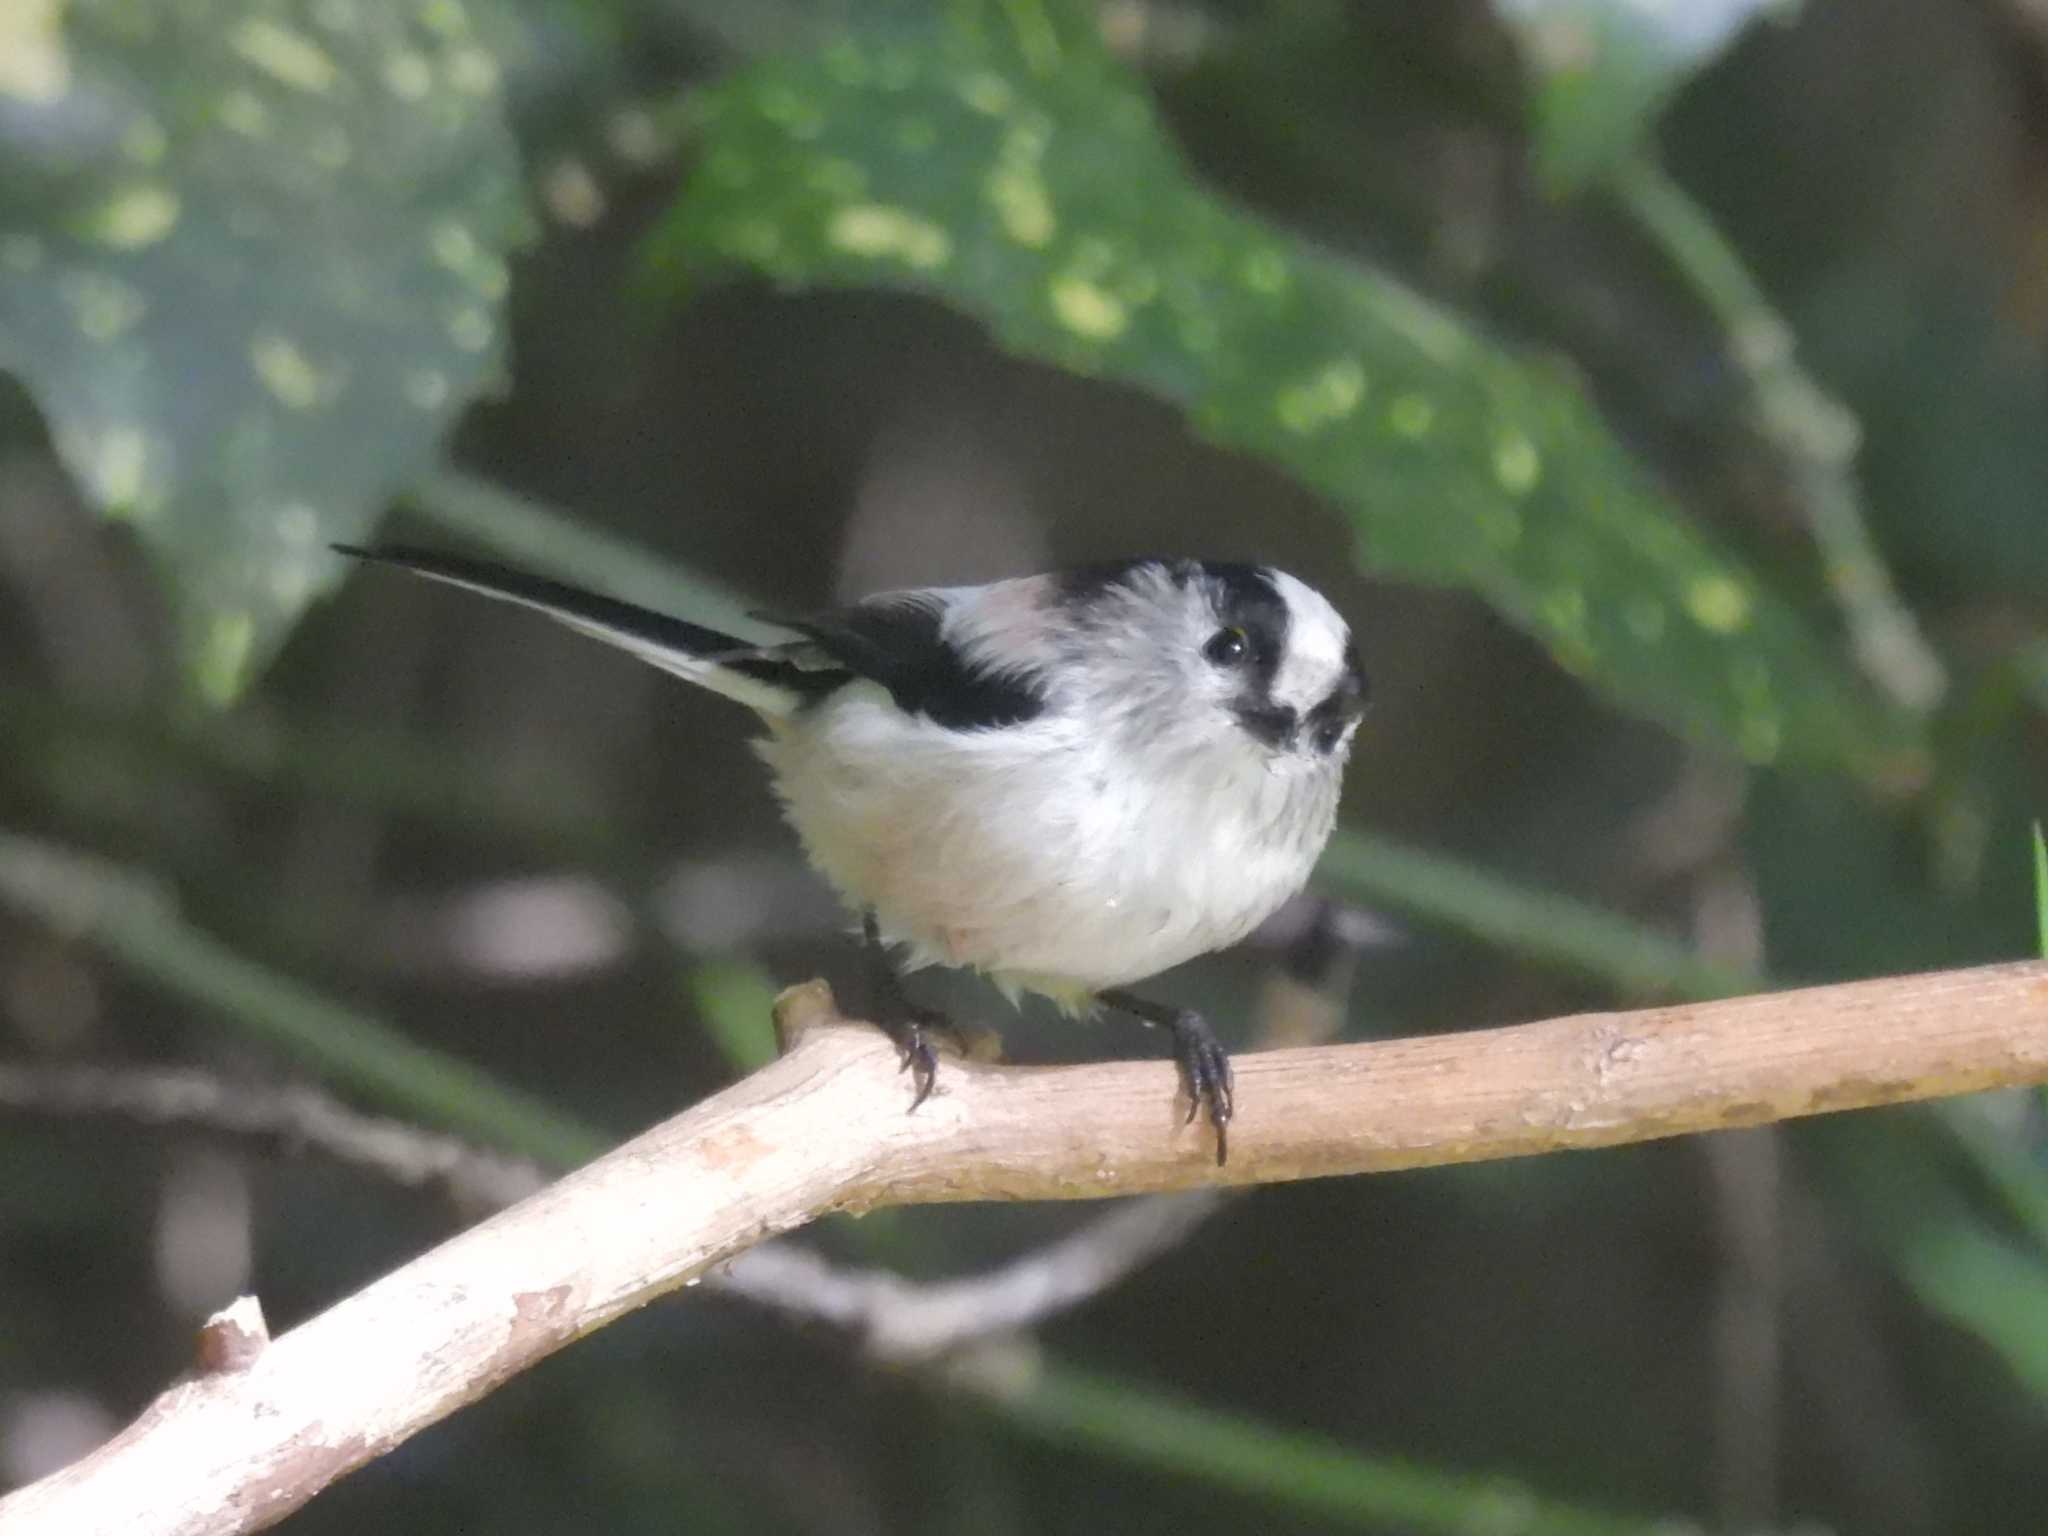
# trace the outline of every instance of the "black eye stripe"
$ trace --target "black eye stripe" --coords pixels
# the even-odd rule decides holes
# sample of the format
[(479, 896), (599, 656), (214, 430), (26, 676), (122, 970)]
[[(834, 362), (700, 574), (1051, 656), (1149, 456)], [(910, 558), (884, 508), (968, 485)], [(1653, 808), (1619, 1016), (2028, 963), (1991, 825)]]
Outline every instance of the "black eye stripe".
[(1273, 679), (1284, 656), (1290, 621), (1289, 609), (1265, 569), (1248, 565), (1213, 563), (1204, 568), (1210, 598), (1221, 626), (1242, 630), (1247, 639), (1247, 690), (1262, 699), (1269, 696)]

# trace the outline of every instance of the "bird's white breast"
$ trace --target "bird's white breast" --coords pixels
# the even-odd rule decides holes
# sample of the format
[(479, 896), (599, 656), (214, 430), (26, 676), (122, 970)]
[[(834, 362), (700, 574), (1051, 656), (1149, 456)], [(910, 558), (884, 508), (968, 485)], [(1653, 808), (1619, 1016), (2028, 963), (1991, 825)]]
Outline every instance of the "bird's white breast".
[(1148, 743), (1139, 759), (1131, 747), (1058, 712), (1001, 729), (961, 732), (904, 713), (875, 685), (856, 682), (805, 715), (777, 723), (761, 745), (790, 818), (814, 863), (852, 906), (874, 908), (885, 937), (908, 946), (912, 963), (973, 966), (1007, 989), (1041, 991), (1077, 1007), (1094, 991), (1134, 981), (1240, 939), (1304, 884), (1335, 819), (1340, 764), (1267, 754), (1208, 735)]

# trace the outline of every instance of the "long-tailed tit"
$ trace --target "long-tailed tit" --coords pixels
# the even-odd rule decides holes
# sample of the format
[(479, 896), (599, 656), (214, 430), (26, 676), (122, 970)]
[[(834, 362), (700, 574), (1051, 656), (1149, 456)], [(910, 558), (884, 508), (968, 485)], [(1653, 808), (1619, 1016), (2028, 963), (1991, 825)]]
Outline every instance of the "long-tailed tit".
[(1010, 997), (1037, 991), (1074, 1014), (1105, 1006), (1170, 1030), (1193, 1116), (1206, 1106), (1223, 1162), (1233, 1104), (1231, 1063), (1201, 1015), (1137, 997), (1126, 985), (1241, 939), (1304, 884), (1333, 826), (1344, 767), (1367, 690), (1346, 623), (1320, 594), (1288, 574), (1255, 566), (1148, 558), (961, 587), (889, 592), (810, 618), (771, 621), (801, 638), (766, 646), (503, 566), (413, 548), (338, 549), (527, 606), (751, 708), (768, 728), (757, 745), (810, 859), (862, 920), (882, 1014), (914, 1076), (913, 1110), (932, 1090), (937, 1060), (926, 1033), (944, 1020), (907, 999), (889, 950), (902, 950), (906, 970), (937, 964), (979, 969)]

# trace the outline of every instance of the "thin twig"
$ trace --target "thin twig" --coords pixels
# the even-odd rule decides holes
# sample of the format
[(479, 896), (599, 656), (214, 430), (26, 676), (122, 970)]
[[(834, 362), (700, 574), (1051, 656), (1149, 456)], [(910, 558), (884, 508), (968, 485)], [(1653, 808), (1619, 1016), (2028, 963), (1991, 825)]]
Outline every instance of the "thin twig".
[(201, 1070), (58, 1065), (0, 1062), (0, 1107), (48, 1118), (108, 1117), (147, 1126), (188, 1129), (260, 1140), (292, 1149), (304, 1148), (408, 1188), (439, 1188), (467, 1210), (488, 1212), (517, 1202), (544, 1186), (553, 1174), (534, 1163), (489, 1152), (467, 1141), (401, 1121), (360, 1113), (312, 1086), (236, 1083)]
[(840, 1019), (822, 983), (791, 990), (779, 1005), (788, 1054), (754, 1075), (459, 1236), (280, 1337), (243, 1370), (210, 1373), (170, 1388), (124, 1433), (83, 1460), (0, 1502), (0, 1536), (228, 1536), (274, 1523), (330, 1483), (565, 1345), (774, 1235), (833, 1210), (976, 1199), (1076, 1198), (1375, 1171), (1596, 1146), (2048, 1080), (2048, 962), (2032, 962), (1625, 1013), (1592, 1014), (1448, 1036), (1244, 1054), (1239, 1060), (1231, 1163), (1216, 1169), (1202, 1126), (1184, 1124), (1174, 1071), (1166, 1062), (1026, 1068), (948, 1061), (937, 1096), (909, 1115), (894, 1047), (875, 1029)]

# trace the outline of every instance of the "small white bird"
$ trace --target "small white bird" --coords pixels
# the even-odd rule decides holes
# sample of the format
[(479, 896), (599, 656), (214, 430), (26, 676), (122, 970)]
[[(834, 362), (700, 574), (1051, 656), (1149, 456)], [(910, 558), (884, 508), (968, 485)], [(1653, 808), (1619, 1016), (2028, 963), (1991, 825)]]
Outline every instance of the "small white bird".
[(1230, 1061), (1201, 1015), (1134, 996), (1126, 985), (1242, 938), (1304, 885), (1334, 823), (1343, 769), (1367, 691), (1346, 623), (1320, 594), (1286, 573), (1256, 566), (1145, 558), (965, 587), (888, 592), (812, 618), (771, 620), (802, 638), (766, 646), (496, 564), (409, 548), (336, 549), (528, 606), (752, 708), (768, 726), (757, 746), (810, 859), (862, 919), (882, 1014), (915, 1077), (914, 1109), (932, 1090), (937, 1060), (925, 1032), (944, 1020), (906, 999), (888, 947), (906, 950), (908, 970), (935, 964), (977, 968), (1009, 996), (1038, 991), (1074, 1014), (1106, 1006), (1171, 1031), (1193, 1116), (1206, 1105), (1223, 1162), (1233, 1105)]

